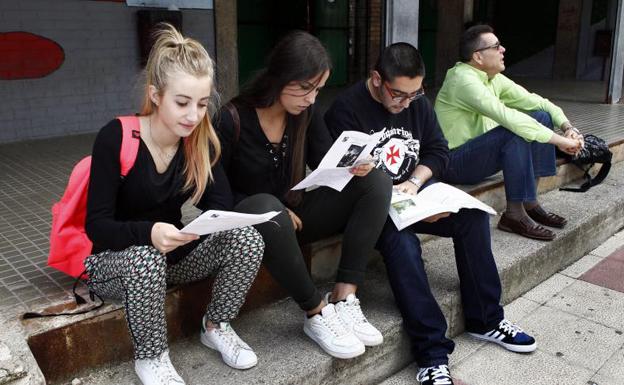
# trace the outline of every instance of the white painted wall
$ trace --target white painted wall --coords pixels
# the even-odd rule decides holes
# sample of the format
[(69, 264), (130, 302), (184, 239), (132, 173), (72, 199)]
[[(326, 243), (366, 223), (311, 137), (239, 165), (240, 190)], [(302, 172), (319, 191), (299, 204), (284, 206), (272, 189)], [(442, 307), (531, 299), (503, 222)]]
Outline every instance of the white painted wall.
[[(0, 143), (97, 131), (108, 121), (118, 115), (136, 112), (140, 109), (141, 87), (136, 12), (143, 8), (129, 7), (124, 3), (84, 0), (0, 0), (0, 32), (21, 31), (33, 33), (53, 40), (63, 47), (65, 54), (65, 61), (59, 69), (46, 77), (39, 79), (13, 80), (0, 80)], [(201, 41), (214, 58), (214, 14), (212, 10), (183, 10), (183, 29), (185, 34)]]

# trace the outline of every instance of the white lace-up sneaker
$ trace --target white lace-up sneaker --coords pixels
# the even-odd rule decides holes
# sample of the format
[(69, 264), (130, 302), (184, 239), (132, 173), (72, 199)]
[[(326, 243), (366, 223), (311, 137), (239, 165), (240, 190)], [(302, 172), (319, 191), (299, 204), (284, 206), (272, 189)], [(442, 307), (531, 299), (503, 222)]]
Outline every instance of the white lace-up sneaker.
[(304, 313), (304, 333), (321, 346), (320, 347), (330, 355), (337, 358), (346, 359), (353, 358), (362, 354), (365, 352), (365, 346), (353, 333), (346, 329), (343, 323), (337, 313), (333, 304), (328, 304), (321, 309), (321, 313), (309, 318)]
[[(362, 312), (359, 301), (355, 295), (356, 294), (349, 294), (345, 301), (341, 301), (334, 304), (336, 311), (348, 329), (352, 331), (362, 342), (366, 346), (375, 346), (381, 344), (383, 341), (383, 336), (365, 317)], [(331, 293), (327, 293), (324, 300), (329, 304)]]
[(135, 360), (135, 371), (143, 385), (185, 385), (184, 381), (178, 374), (170, 360), (168, 351), (164, 351), (159, 357)]
[(200, 337), (201, 342), (206, 346), (220, 352), (225, 363), (230, 366), (237, 369), (247, 369), (257, 365), (257, 356), (253, 351), (236, 333), (228, 323), (223, 322), (219, 323), (218, 327), (210, 330), (206, 329), (205, 324), (206, 320), (204, 315)]

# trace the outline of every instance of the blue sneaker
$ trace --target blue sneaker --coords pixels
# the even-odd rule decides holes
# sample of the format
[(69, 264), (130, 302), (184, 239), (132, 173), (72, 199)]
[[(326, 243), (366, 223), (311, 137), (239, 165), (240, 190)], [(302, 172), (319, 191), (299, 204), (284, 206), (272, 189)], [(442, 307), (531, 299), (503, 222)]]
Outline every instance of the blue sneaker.
[(534, 338), (527, 334), (519, 327), (506, 319), (503, 319), (496, 328), (483, 334), (469, 332), (470, 335), (478, 339), (496, 343), (513, 352), (526, 353), (534, 351), (537, 346)]
[(447, 365), (438, 365), (419, 369), (416, 379), (420, 382), (421, 385), (452, 385), (454, 384), (452, 379)]

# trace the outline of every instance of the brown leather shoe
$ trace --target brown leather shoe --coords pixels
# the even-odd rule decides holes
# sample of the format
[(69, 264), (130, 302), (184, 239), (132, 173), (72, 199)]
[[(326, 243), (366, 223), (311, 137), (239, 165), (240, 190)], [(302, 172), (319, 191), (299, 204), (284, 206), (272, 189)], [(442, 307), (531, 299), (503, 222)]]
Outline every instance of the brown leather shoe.
[(547, 229), (540, 225), (532, 223), (532, 222), (527, 216), (519, 220), (513, 219), (508, 217), (503, 213), (498, 223), (498, 229), (508, 232), (515, 233), (530, 238), (539, 240), (550, 241), (554, 239), (555, 235), (552, 231)]
[(542, 207), (538, 206), (534, 208), (526, 211), (530, 218), (539, 223), (550, 227), (563, 228), (567, 223), (566, 219), (556, 214), (550, 212), (546, 212)]

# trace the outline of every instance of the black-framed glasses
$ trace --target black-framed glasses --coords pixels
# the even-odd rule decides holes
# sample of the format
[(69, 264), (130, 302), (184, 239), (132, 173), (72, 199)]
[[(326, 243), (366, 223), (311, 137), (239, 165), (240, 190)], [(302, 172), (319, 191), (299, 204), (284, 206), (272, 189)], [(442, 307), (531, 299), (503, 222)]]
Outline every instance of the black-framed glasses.
[(415, 100), (420, 98), (426, 94), (423, 86), (418, 90), (412, 93), (406, 93), (396, 90), (394, 90), (388, 86), (384, 80), (383, 84), (387, 91), (391, 97), (392, 101), (400, 103), (404, 103), (407, 99), (410, 103)]
[(498, 51), (502, 46), (503, 45), (499, 42), (496, 42), (495, 44), (485, 47), (477, 49), (473, 52), (479, 52), (491, 49), (494, 49)]

